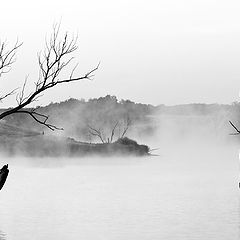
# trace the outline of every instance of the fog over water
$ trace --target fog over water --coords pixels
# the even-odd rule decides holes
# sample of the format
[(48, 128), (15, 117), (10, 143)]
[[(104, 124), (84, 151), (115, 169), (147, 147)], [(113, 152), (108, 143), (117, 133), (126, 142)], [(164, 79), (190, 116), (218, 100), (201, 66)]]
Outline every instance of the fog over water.
[[(109, 239), (113, 240), (128, 239), (144, 240), (151, 239), (217, 239), (239, 239), (239, 214), (240, 204), (238, 184), (239, 176), (238, 143), (236, 137), (223, 134), (227, 138), (211, 133), (212, 126), (204, 124), (200, 125), (193, 121), (191, 126), (185, 128), (186, 121), (172, 119), (167, 121), (162, 117), (156, 120), (159, 126), (154, 138), (141, 139), (143, 143), (147, 143), (153, 148), (160, 148), (155, 152), (158, 156), (135, 158), (123, 158), (119, 157), (109, 158), (85, 158), (81, 159), (21, 158), (2, 159), (2, 163), (9, 163), (10, 172), (7, 182), (1, 192), (0, 217), (0, 239), (18, 240), (33, 239), (81, 239), (92, 240)], [(232, 130), (226, 126), (227, 132)], [(165, 129), (168, 123), (169, 128)]]
[[(236, 0), (230, 1), (203, 0), (199, 1), (185, 0), (152, 1), (126, 0), (117, 1), (101, 0), (80, 1), (42, 0), (38, 2), (27, 0), (15, 1), (1, 1), (0, 28), (0, 71), (1, 89), (0, 94), (1, 116), (12, 113), (0, 120), (0, 167), (7, 163), (10, 171), (6, 182), (0, 193), (0, 240), (79, 240), (240, 240), (240, 163), (239, 159), (240, 137), (228, 135), (237, 132), (229, 124), (230, 119), (240, 130), (240, 103), (234, 101), (239, 100), (240, 58), (240, 2)], [(46, 127), (62, 128), (65, 131), (52, 131)], [(150, 146), (152, 156), (146, 156)], [(132, 157), (132, 153), (143, 157)]]

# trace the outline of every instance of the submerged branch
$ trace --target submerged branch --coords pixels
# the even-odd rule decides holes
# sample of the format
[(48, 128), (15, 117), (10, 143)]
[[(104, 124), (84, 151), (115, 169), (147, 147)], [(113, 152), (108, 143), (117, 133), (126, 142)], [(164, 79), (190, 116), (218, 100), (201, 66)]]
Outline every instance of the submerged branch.
[(240, 132), (236, 126), (230, 121), (229, 120), (230, 125), (236, 130), (236, 133), (229, 134), (232, 135), (236, 135), (240, 134)]

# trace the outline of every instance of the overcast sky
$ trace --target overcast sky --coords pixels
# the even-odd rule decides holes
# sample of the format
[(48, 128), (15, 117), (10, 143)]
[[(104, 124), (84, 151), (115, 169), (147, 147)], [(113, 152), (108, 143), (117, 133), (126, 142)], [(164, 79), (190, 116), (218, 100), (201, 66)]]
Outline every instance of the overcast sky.
[[(239, 99), (240, 79), (240, 1), (203, 0), (199, 1), (189, 0), (160, 0), (156, 1), (126, 0), (117, 1), (111, 0), (91, 0), (85, 1), (69, 0), (65, 1), (53, 0), (30, 1), (26, 0), (10, 0), (1, 2), (0, 26), (0, 40), (7, 40), (10, 46), (17, 38), (25, 44), (18, 51), (17, 60), (11, 72), (1, 79), (2, 93), (23, 83), (25, 76), (29, 74), (29, 84), (35, 80), (38, 72), (37, 63), (37, 54), (44, 46), (45, 37), (50, 34), (53, 23), (62, 20), (62, 31), (77, 33), (79, 37), (79, 51), (74, 55), (79, 63), (79, 69), (76, 73), (83, 73), (94, 67), (101, 61), (101, 65), (93, 81), (86, 81), (62, 86), (48, 92), (39, 103), (44, 105), (50, 102), (60, 101), (70, 97), (87, 99), (108, 94), (115, 95), (120, 99), (130, 99), (137, 102), (156, 104), (174, 104), (198, 102), (215, 103), (230, 103)], [(14, 98), (5, 104), (11, 104), (15, 102)]]

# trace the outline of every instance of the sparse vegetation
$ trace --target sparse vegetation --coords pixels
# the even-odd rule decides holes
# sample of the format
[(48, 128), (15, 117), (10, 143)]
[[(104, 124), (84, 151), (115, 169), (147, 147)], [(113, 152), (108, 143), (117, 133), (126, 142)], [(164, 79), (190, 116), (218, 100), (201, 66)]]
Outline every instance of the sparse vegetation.
[[(232, 130), (228, 123), (229, 115), (235, 124), (239, 118), (240, 106), (235, 104), (231, 105), (205, 104), (190, 104), (170, 107), (161, 105), (155, 107), (151, 105), (142, 104), (138, 104), (128, 100), (117, 100), (116, 97), (107, 95), (98, 99), (82, 100), (70, 99), (60, 103), (52, 103), (47, 106), (37, 109), (44, 114), (51, 114), (51, 119), (60, 126), (64, 126), (65, 130), (61, 133), (61, 137), (51, 136), (51, 131), (47, 132), (42, 126), (33, 121), (23, 114), (12, 115), (5, 118), (5, 124), (0, 125), (0, 141), (1, 151), (15, 152), (15, 146), (20, 146), (23, 153), (28, 148), (32, 155), (37, 154), (54, 156), (61, 153), (78, 156), (97, 153), (103, 155), (116, 153), (120, 154), (145, 154), (151, 151), (148, 146), (140, 145), (132, 139), (138, 139), (150, 140), (157, 136), (165, 141), (168, 138), (174, 141), (181, 141), (182, 137), (186, 138), (193, 133), (196, 133), (196, 125), (199, 132), (193, 136), (205, 137), (212, 135), (222, 138), (227, 138)], [(88, 124), (99, 130), (100, 128), (103, 136), (103, 143), (98, 136), (91, 136), (90, 140)], [(131, 121), (130, 127), (127, 129), (127, 115)], [(127, 133), (123, 135), (125, 128)], [(153, 147), (162, 147), (154, 145)]]
[[(112, 131), (113, 133), (112, 142), (119, 138), (123, 137), (127, 134), (132, 137), (136, 136), (143, 137), (148, 135), (154, 132), (155, 127), (151, 118), (150, 115), (154, 114), (155, 107), (145, 104), (139, 104), (126, 100), (122, 100), (118, 101), (116, 97), (108, 95), (97, 99), (90, 99), (89, 101), (72, 99), (59, 103), (52, 103), (45, 107), (39, 107), (38, 111), (43, 114), (47, 115), (51, 115), (51, 121), (64, 128), (64, 132), (61, 133), (67, 137), (72, 137), (81, 141), (90, 142), (102, 142), (100, 138), (89, 133), (89, 126), (100, 131), (103, 137), (103, 141), (106, 142), (111, 141)], [(43, 131), (46, 133), (52, 133), (42, 126), (33, 121), (24, 114), (17, 114), (5, 118), (6, 123), (18, 126), (42, 133)], [(114, 130), (116, 123), (117, 125)]]

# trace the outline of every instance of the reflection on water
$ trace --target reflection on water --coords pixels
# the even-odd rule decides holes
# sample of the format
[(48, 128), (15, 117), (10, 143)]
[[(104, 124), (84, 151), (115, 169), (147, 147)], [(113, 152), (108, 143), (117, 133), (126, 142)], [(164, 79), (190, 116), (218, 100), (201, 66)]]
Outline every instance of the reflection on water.
[(6, 234), (0, 231), (0, 240), (7, 240), (6, 235)]
[[(7, 233), (7, 238), (13, 240), (39, 239), (98, 240), (102, 239), (119, 240), (128, 239), (137, 240), (160, 239), (171, 240), (206, 239), (223, 240), (228, 239), (235, 240), (239, 239), (239, 190), (237, 186), (238, 169), (237, 148), (230, 148), (221, 147), (217, 148), (195, 147), (180, 148), (161, 149), (161, 157), (141, 159), (88, 159), (75, 161), (59, 159), (61, 166), (56, 168), (56, 164), (45, 167), (31, 167), (19, 159), (10, 160), (10, 174), (7, 182), (0, 194), (0, 225), (2, 230)], [(33, 161), (44, 161), (50, 164), (48, 159), (34, 159)], [(6, 239), (4, 235), (2, 239)]]

